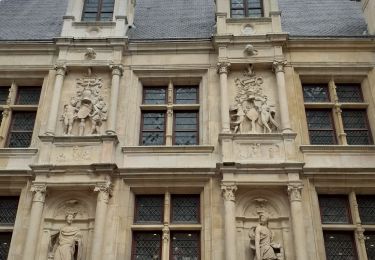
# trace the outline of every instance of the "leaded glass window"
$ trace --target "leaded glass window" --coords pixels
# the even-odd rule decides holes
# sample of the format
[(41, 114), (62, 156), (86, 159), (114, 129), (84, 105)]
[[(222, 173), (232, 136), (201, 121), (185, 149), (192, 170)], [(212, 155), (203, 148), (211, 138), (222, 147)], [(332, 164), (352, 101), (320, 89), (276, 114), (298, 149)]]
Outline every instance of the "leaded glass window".
[(360, 84), (336, 84), (336, 91), (338, 98), (339, 102), (363, 102), (363, 98)]
[(84, 9), (83, 7), (82, 21), (112, 21), (113, 15), (114, 5), (114, 1), (116, 0), (85, 0)]
[(144, 88), (143, 99), (143, 104), (165, 104), (166, 102), (167, 97), (166, 92), (166, 88), (160, 87), (146, 87)]
[(161, 195), (138, 195), (140, 196), (136, 196), (135, 219), (134, 223), (162, 223), (163, 221), (163, 213), (164, 197)]
[(308, 84), (310, 85), (303, 85), (303, 91), (304, 101), (307, 102), (328, 102), (329, 100), (329, 95), (328, 86), (326, 85), (322, 85), (316, 84), (312, 85)]
[(364, 234), (366, 239), (365, 242), (366, 249), (367, 255), (367, 259), (372, 260), (374, 260), (375, 258), (375, 232), (365, 232)]
[(340, 224), (350, 224), (350, 214), (348, 200), (347, 196), (337, 196), (319, 195), (319, 203), (321, 215), (321, 220), (323, 224), (333, 224), (331, 223)]
[(177, 223), (199, 223), (200, 202), (200, 198), (199, 195), (176, 195), (172, 196), (172, 203), (171, 218), (172, 222)]
[(0, 197), (0, 225), (12, 225), (14, 224), (17, 212), (19, 198), (17, 197)]
[(350, 232), (324, 231), (324, 239), (326, 254), (326, 260), (353, 260), (357, 259), (353, 234)]
[(14, 111), (12, 114), (12, 118), (9, 135), (8, 140), (8, 147), (29, 147), (31, 143), (31, 140), (36, 116), (36, 112), (28, 112)]
[(263, 15), (263, 0), (231, 0), (231, 17), (234, 18), (239, 18), (248, 17), (255, 18), (262, 17)]
[(346, 110), (342, 110), (342, 118), (348, 144), (353, 145), (367, 145), (372, 143), (369, 130), (366, 111), (362, 110), (350, 110), (344, 109)]
[(171, 259), (176, 260), (199, 260), (200, 258), (200, 237), (198, 232), (173, 232), (171, 235)]
[(375, 196), (367, 196), (363, 195), (361, 196), (357, 196), (357, 200), (359, 213), (362, 224), (375, 224)]
[(332, 116), (330, 110), (320, 110), (306, 109), (306, 113), (309, 133), (310, 139), (310, 144), (335, 144), (336, 142), (335, 132), (334, 132)]
[(158, 232), (135, 232), (133, 235), (133, 249), (132, 260), (160, 260), (161, 258), (161, 234)]
[(11, 232), (1, 232), (0, 235), (0, 260), (7, 260), (8, 258), (8, 254), (10, 246), (12, 234)]
[(7, 103), (7, 101), (9, 94), (9, 87), (4, 87), (0, 86), (0, 105), (3, 105)]
[(198, 102), (198, 88), (193, 86), (177, 86), (179, 87), (175, 87), (174, 92), (175, 96), (174, 99), (175, 104), (197, 104)]
[(142, 122), (141, 145), (163, 145), (165, 142), (165, 112), (143, 112), (142, 115)]
[(198, 143), (198, 113), (196, 112), (175, 112), (175, 125), (174, 132), (175, 130), (174, 144), (179, 145), (194, 145)]
[(38, 105), (41, 91), (41, 88), (39, 87), (19, 87), (16, 101), (15, 105)]

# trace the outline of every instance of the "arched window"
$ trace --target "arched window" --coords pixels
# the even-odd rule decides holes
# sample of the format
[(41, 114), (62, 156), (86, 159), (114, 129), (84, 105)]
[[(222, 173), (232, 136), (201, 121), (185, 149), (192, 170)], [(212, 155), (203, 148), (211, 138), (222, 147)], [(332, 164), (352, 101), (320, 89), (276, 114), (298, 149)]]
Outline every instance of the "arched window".
[(116, 0), (85, 0), (84, 9), (83, 7), (82, 21), (112, 21), (114, 6), (114, 1)]
[(231, 17), (234, 18), (238, 18), (249, 17), (253, 18), (262, 17), (263, 15), (263, 0), (231, 0)]

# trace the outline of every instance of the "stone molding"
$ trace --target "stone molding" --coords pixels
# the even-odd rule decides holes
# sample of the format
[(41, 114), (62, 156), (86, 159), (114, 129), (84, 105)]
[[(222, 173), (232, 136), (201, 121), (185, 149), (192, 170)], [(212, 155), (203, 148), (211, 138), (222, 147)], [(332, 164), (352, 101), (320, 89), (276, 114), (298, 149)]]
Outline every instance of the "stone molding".
[(98, 135), (78, 136), (56, 136), (40, 135), (39, 138), (42, 142), (59, 143), (100, 143), (104, 141), (112, 141), (117, 144), (119, 141), (117, 135)]
[(221, 187), (223, 197), (225, 201), (231, 201), (235, 202), (235, 193), (237, 190), (238, 189), (236, 185), (232, 184), (222, 184)]
[(358, 145), (301, 145), (300, 148), (301, 152), (306, 153), (338, 153), (336, 152), (345, 153), (352, 153), (356, 152), (361, 153), (375, 153), (375, 145), (368, 145), (364, 146)]
[(38, 149), (34, 148), (0, 148), (0, 157), (5, 157), (30, 155), (30, 156), (34, 155), (38, 153)]
[(290, 184), (289, 183), (287, 191), (288, 190), (289, 197), (291, 202), (296, 201), (301, 201), (302, 199), (302, 195), (301, 193), (303, 188), (303, 184), (301, 183), (293, 183), (295, 184)]
[(47, 185), (45, 184), (33, 184), (30, 189), (30, 191), (34, 193), (33, 200), (33, 202), (39, 202), (44, 203), (45, 201), (46, 191)]
[(214, 146), (203, 146), (199, 145), (197, 146), (125, 146), (121, 148), (123, 153), (187, 153), (185, 152), (192, 153), (212, 153), (214, 150)]

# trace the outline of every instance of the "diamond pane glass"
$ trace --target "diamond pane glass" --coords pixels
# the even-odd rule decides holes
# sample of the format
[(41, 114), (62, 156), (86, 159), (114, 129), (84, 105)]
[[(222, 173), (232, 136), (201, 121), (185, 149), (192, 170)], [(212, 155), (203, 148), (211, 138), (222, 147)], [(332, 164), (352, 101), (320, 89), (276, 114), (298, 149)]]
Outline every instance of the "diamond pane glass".
[(375, 196), (369, 196), (359, 195), (361, 196), (357, 196), (357, 200), (359, 213), (362, 224), (375, 224)]
[(365, 242), (367, 255), (367, 259), (371, 260), (375, 259), (375, 232), (365, 232), (364, 234), (366, 238)]
[(0, 225), (12, 225), (14, 224), (17, 212), (18, 203), (19, 199), (18, 197), (0, 197)]
[(260, 9), (262, 5), (261, 0), (247, 0), (248, 2), (248, 7), (252, 9), (256, 8)]
[(324, 232), (324, 238), (326, 253), (326, 260), (356, 260), (357, 258), (353, 236), (353, 234), (344, 232)]
[(9, 87), (0, 87), (0, 105), (2, 105), (6, 104), (9, 94)]
[(134, 233), (134, 237), (133, 254), (132, 259), (135, 260), (157, 260), (161, 259), (161, 235), (160, 233), (148, 232), (136, 232), (138, 233)]
[(178, 104), (194, 104), (198, 103), (198, 88), (196, 87), (176, 87), (175, 90), (175, 103)]
[(84, 6), (84, 8), (82, 16), (82, 21), (94, 21), (96, 20), (99, 4), (99, 0), (86, 0)]
[(8, 143), (8, 147), (29, 147), (31, 143), (32, 133), (34, 126), (35, 119), (36, 113), (34, 112), (21, 112), (15, 111), (17, 112), (13, 112), (12, 119), (9, 136)]
[(141, 145), (160, 145), (164, 144), (165, 128), (165, 113), (163, 112), (144, 112), (142, 115), (142, 126), (141, 141)]
[(321, 195), (320, 197), (319, 195), (319, 203), (321, 215), (321, 220), (323, 224), (328, 224), (332, 223), (339, 224), (346, 224), (350, 223), (348, 200), (349, 199), (345, 196), (325, 196)]
[(172, 222), (177, 223), (199, 223), (199, 216), (200, 200), (199, 195), (175, 195), (173, 196), (172, 197), (172, 211), (171, 209), (172, 217)]
[(18, 94), (16, 102), (17, 105), (38, 105), (41, 91), (41, 88), (39, 87), (19, 87), (18, 92)]
[(176, 260), (198, 260), (200, 257), (200, 240), (199, 233), (195, 232), (175, 232), (177, 233), (172, 233), (171, 238), (172, 236), (171, 243), (171, 252), (172, 256), (171, 259)]
[(327, 102), (329, 101), (329, 97), (328, 86), (326, 85), (304, 85), (303, 88), (304, 101), (307, 102)]
[(231, 13), (231, 17), (234, 18), (243, 18), (244, 16), (244, 10), (233, 10), (232, 8)]
[(174, 144), (179, 145), (194, 145), (198, 143), (198, 113), (196, 112), (175, 112), (175, 137)]
[(155, 195), (142, 195), (136, 197), (135, 221), (135, 223), (162, 223), (163, 219), (163, 212), (164, 198), (163, 196)]
[(0, 234), (0, 260), (7, 260), (8, 258), (8, 254), (11, 241), (12, 233), (10, 232), (3, 232), (1, 233)]
[(363, 102), (362, 91), (361, 93), (361, 88), (360, 84), (336, 84), (336, 90), (339, 101), (340, 102)]
[(361, 145), (372, 144), (370, 134), (368, 127), (366, 111), (362, 110), (342, 110), (342, 117), (344, 128), (344, 130), (347, 135), (347, 140), (348, 144), (355, 145)]
[(331, 110), (306, 110), (307, 121), (308, 125), (310, 140), (310, 144), (335, 144), (336, 142), (331, 115)]
[(256, 18), (262, 17), (262, 10), (260, 9), (249, 9), (249, 17)]
[(144, 88), (144, 92), (143, 103), (146, 104), (165, 104), (166, 102), (166, 88), (161, 88), (153, 87), (151, 88)]

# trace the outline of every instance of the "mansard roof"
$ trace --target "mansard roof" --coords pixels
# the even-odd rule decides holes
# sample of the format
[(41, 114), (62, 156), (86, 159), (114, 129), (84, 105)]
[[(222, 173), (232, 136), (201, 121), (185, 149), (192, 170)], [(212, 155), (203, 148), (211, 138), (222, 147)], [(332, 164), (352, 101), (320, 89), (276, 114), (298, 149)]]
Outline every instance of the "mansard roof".
[[(136, 40), (179, 39), (208, 39), (215, 33), (215, 0), (137, 0), (134, 23), (135, 27), (129, 31), (129, 39)], [(321, 36), (325, 37), (334, 36), (362, 36), (366, 30), (366, 24), (361, 9), (361, 2), (347, 0), (279, 0), (279, 5), (282, 12), (282, 22), (283, 30), (293, 36)], [(68, 0), (0, 0), (0, 40), (38, 40), (51, 39), (60, 35), (62, 24), (62, 18), (66, 10)]]

